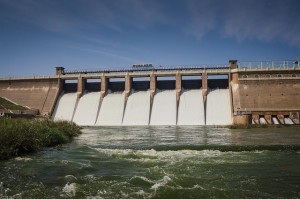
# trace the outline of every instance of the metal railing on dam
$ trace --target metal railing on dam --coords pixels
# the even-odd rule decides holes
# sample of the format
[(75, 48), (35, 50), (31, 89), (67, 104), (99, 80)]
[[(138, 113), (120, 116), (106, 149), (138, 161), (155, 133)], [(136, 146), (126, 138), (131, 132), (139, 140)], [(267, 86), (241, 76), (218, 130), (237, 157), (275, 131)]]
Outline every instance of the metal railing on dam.
[(277, 61), (255, 61), (243, 62), (239, 62), (237, 63), (238, 67), (238, 70), (251, 69), (272, 69), (283, 69), (300, 68), (300, 60), (298, 59), (298, 60), (294, 61), (296, 60)]
[(170, 66), (166, 67), (160, 66), (154, 67), (135, 67), (127, 68), (129, 67), (112, 69), (111, 68), (97, 69), (93, 69), (73, 70), (64, 70), (64, 74), (66, 75), (79, 74), (90, 74), (109, 73), (113, 73), (142, 72), (162, 72), (181, 71), (185, 71), (214, 70), (228, 70), (229, 66), (225, 64), (221, 64), (223, 65), (213, 65), (183, 66)]

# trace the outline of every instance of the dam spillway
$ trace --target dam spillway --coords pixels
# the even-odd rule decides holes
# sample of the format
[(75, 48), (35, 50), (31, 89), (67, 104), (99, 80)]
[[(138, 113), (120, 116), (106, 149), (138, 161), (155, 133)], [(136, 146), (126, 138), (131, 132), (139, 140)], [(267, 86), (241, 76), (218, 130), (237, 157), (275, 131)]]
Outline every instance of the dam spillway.
[[(181, 95), (178, 108), (176, 104), (176, 90), (157, 90), (153, 101), (152, 110), (150, 103), (150, 91), (132, 91), (125, 106), (125, 96), (123, 92), (107, 93), (100, 105), (100, 96), (99, 92), (85, 93), (76, 104), (76, 93), (63, 93), (57, 103), (54, 116), (54, 120), (65, 120), (72, 121), (79, 125), (98, 126), (141, 125), (226, 125), (231, 124), (231, 115), (230, 108), (224, 108), (223, 106), (229, 106), (228, 89), (218, 89), (211, 92), (214, 93), (221, 93), (221, 95), (217, 95), (217, 102), (213, 98), (207, 100), (212, 100), (211, 104), (208, 112), (205, 113), (203, 97), (201, 89), (194, 89), (190, 90), (185, 90)], [(209, 123), (205, 123), (205, 114), (208, 119)], [(176, 118), (178, 115), (178, 121)]]
[(57, 105), (54, 110), (53, 116), (53, 120), (61, 120), (72, 121), (72, 119), (76, 105), (77, 95), (76, 93), (62, 93), (59, 98), (57, 104)]
[(122, 92), (119, 92), (115, 93), (108, 93), (105, 97), (101, 105), (96, 125), (106, 125), (104, 126), (122, 125), (123, 114), (124, 108), (124, 95)]
[(89, 125), (87, 126), (93, 125), (95, 124), (98, 112), (99, 106), (99, 104), (100, 92), (88, 92), (90, 93), (85, 93), (79, 100), (78, 104), (77, 104), (76, 108), (74, 107), (76, 110), (72, 121), (75, 123), (79, 125)]
[(228, 125), (232, 123), (231, 118), (230, 101), (230, 97), (229, 90), (227, 89), (218, 89), (212, 91), (208, 93), (207, 99), (206, 116), (206, 124), (209, 125)]
[(151, 117), (150, 121), (150, 125), (176, 125), (176, 94), (175, 90), (166, 90), (162, 91), (158, 91), (155, 96), (153, 104)]
[(150, 109), (150, 93), (147, 91), (139, 91), (137, 92), (132, 92), (132, 93), (129, 97), (127, 102), (123, 120), (122, 124), (125, 125), (148, 125), (149, 121)]
[[(300, 103), (300, 61), (252, 62), (238, 62), (234, 60), (230, 60), (228, 65), (219, 66), (163, 67), (159, 67), (134, 68), (68, 71), (61, 67), (56, 67), (56, 76), (43, 76), (12, 78), (0, 78), (0, 96), (18, 104), (28, 107), (41, 116), (51, 118), (55, 120), (69, 120), (81, 125), (224, 125), (232, 123), (237, 124), (299, 124)], [(110, 81), (115, 78), (123, 79), (121, 82)], [(12, 110), (0, 110), (0, 115)], [(135, 81), (139, 78), (148, 80), (144, 82)], [(166, 81), (162, 78), (171, 78), (172, 80)]]
[(180, 125), (205, 125), (204, 104), (203, 99), (202, 92), (201, 88), (197, 90), (187, 90), (183, 91), (180, 97), (179, 107), (178, 110), (178, 119), (177, 124)]

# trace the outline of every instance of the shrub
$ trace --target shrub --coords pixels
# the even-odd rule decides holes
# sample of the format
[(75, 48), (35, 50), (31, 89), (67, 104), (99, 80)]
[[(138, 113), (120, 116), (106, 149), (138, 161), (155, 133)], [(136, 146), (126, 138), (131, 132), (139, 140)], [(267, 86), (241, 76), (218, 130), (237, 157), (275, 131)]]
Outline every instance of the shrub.
[(81, 132), (80, 127), (70, 122), (62, 121), (58, 122), (54, 122), (50, 120), (44, 119), (31, 119), (33, 120), (25, 119), (18, 119), (0, 118), (0, 159), (6, 159), (10, 157), (26, 153), (33, 152), (37, 151), (44, 147), (48, 147), (66, 143), (71, 141), (74, 136), (78, 136)]

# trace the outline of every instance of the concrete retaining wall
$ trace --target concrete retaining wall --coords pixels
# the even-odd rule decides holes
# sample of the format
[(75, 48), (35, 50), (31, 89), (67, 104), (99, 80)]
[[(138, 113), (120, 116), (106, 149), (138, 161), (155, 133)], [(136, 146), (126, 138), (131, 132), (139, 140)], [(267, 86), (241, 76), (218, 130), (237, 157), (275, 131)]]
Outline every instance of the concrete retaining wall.
[(0, 96), (8, 99), (16, 103), (21, 105), (26, 106), (32, 109), (38, 109), (41, 115), (50, 115), (54, 105), (59, 91), (59, 86), (58, 79), (53, 78), (49, 79), (26, 79), (12, 80), (0, 81)]

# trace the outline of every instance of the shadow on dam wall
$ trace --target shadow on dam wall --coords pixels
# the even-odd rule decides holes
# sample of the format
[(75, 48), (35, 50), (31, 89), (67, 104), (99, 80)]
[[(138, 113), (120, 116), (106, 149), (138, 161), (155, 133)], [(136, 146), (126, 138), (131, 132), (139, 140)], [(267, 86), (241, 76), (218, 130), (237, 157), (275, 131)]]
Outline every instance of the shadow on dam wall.
[[(228, 88), (228, 79), (208, 79), (208, 87), (211, 89), (221, 88), (223, 89)], [(202, 87), (202, 82), (201, 78), (196, 80), (182, 80), (182, 88), (185, 89), (201, 89)], [(176, 84), (176, 80), (159, 80), (161, 81), (157, 81), (156, 87), (160, 90), (171, 90), (175, 89)], [(132, 89), (139, 91), (145, 91), (149, 90), (150, 86), (150, 81), (133, 81), (132, 84)], [(115, 82), (109, 82), (108, 87), (108, 89), (112, 91), (113, 92), (121, 92), (125, 90), (125, 82), (123, 81), (119, 81)], [(101, 86), (101, 82), (88, 82), (85, 86), (85, 90), (93, 92), (97, 92), (100, 91)], [(66, 92), (77, 92), (77, 83), (65, 83), (63, 89)]]

